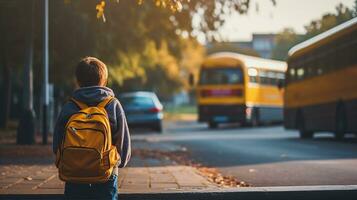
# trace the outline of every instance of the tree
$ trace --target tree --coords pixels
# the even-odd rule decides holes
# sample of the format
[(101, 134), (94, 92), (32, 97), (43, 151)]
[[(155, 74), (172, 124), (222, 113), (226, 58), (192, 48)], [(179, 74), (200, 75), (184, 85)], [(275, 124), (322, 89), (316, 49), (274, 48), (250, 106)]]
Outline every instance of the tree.
[(35, 144), (35, 128), (36, 124), (35, 119), (36, 116), (33, 107), (33, 65), (34, 43), (34, 17), (33, 15), (35, 7), (35, 2), (36, 1), (32, 0), (27, 1), (28, 5), (28, 16), (30, 20), (29, 25), (26, 42), (26, 59), (24, 68), (23, 91), (23, 99), (22, 112), (17, 131), (17, 141), (16, 139), (17, 144)]
[(336, 13), (330, 13), (323, 15), (321, 19), (315, 20), (314, 20), (307, 25), (305, 26), (306, 34), (305, 38), (310, 38), (316, 35), (326, 31), (348, 20), (353, 18), (353, 11), (342, 4), (338, 4), (336, 7)]
[[(74, 58), (69, 60), (76, 61), (80, 57), (86, 55), (93, 55), (99, 57), (108, 63), (112, 76), (110, 83), (121, 91), (126, 91), (134, 89), (143, 89), (158, 90), (167, 96), (176, 91), (184, 85), (184, 81), (178, 81), (176, 77), (169, 74), (173, 71), (180, 72), (182, 68), (180, 64), (184, 51), (183, 37), (194, 42), (196, 34), (205, 34), (209, 40), (213, 40), (218, 35), (214, 32), (225, 22), (220, 15), (232, 12), (246, 13), (251, 1), (225, 1), (221, 0), (209, 1), (200, 0), (190, 1), (158, 1), (148, 0), (142, 1), (122, 0), (118, 3), (109, 0), (100, 2), (92, 0), (77, 0), (67, 4), (63, 2), (57, 2), (54, 19), (56, 27), (66, 26), (66, 29), (56, 29), (54, 42), (55, 50), (55, 81), (59, 84), (67, 84), (68, 89), (72, 81), (63, 82), (70, 72), (69, 66), (73, 66), (74, 62), (66, 64), (62, 58)], [(155, 69), (167, 84), (153, 83), (159, 79), (150, 79), (154, 76)], [(198, 15), (202, 18), (198, 24), (192, 24), (192, 18)], [(163, 51), (169, 59), (162, 59), (159, 64), (156, 56), (163, 54)], [(174, 3), (179, 9), (171, 9), (170, 2)], [(163, 71), (159, 66), (172, 66)], [(96, 5), (98, 13), (93, 13), (93, 9)], [(105, 22), (95, 19), (98, 17), (106, 20)], [(152, 54), (148, 54), (144, 52), (157, 52)], [(171, 87), (170, 91), (164, 88)], [(74, 36), (77, 41), (72, 41)]]
[[(283, 31), (278, 34), (275, 48), (273, 50), (273, 58), (283, 60), (287, 60), (287, 54), (289, 49), (298, 43), (311, 38), (336, 26), (344, 22), (353, 18), (353, 10), (348, 8), (342, 4), (338, 4), (336, 7), (336, 13), (328, 13), (323, 15), (320, 19), (314, 20), (305, 26), (306, 33), (301, 36), (295, 33), (293, 29), (289, 28), (284, 29)], [(356, 4), (357, 6), (357, 1)]]
[(213, 43), (213, 46), (208, 48), (207, 49), (207, 53), (208, 55), (211, 54), (218, 52), (226, 51), (231, 52), (239, 53), (248, 55), (258, 57), (260, 57), (259, 53), (257, 52), (253, 49), (247, 48), (240, 48), (239, 46), (235, 46), (229, 43), (221, 42), (219, 43)]
[(279, 33), (276, 37), (276, 45), (274, 49), (273, 48), (272, 57), (273, 59), (284, 60), (288, 59), (287, 58), (287, 53), (291, 47), (297, 44), (303, 40), (303, 36), (302, 35), (298, 35), (292, 28), (285, 28), (284, 30)]
[[(182, 70), (188, 69), (182, 65), (182, 60), (188, 55), (184, 53), (185, 39), (195, 42), (197, 36), (204, 35), (209, 42), (219, 38), (217, 31), (226, 19), (221, 15), (236, 12), (244, 14), (248, 11), (252, 1), (248, 0), (237, 1), (233, 0), (174, 0), (122, 0), (118, 1), (112, 0), (99, 1), (95, 0), (58, 0), (50, 2), (50, 82), (54, 83), (56, 98), (60, 97), (61, 102), (74, 86), (73, 69), (77, 61), (82, 57), (89, 55), (97, 56), (109, 65), (111, 73), (116, 76), (111, 78), (111, 85), (121, 91), (132, 89), (155, 89), (162, 92), (165, 97), (185, 86)], [(1, 1), (0, 11), (1, 17), (0, 31), (2, 35), (1, 39), (1, 66), (4, 70), (2, 84), (6, 91), (11, 91), (10, 86), (16, 81), (22, 85), (22, 75), (26, 51), (26, 36), (29, 29), (29, 18), (24, 15), (28, 11), (27, 0), (12, 0), (10, 1)], [(41, 4), (37, 3), (36, 10), (33, 14), (35, 20), (34, 39), (34, 84), (35, 94), (40, 94), (42, 82), (42, 67), (42, 24), (43, 20)], [(10, 93), (5, 92), (2, 96), (4, 108), (9, 108)], [(39, 95), (35, 95), (35, 109), (40, 101)], [(6, 113), (3, 118), (8, 119)], [(98, 18), (107, 20), (98, 20)], [(132, 80), (141, 80), (137, 82)]]
[[(1, 90), (1, 99), (0, 128), (7, 128), (9, 119), (11, 112), (11, 100), (13, 96), (12, 92), (15, 83), (20, 84), (22, 68), (24, 66), (24, 62), (26, 51), (23, 49), (26, 49), (25, 41), (26, 35), (25, 31), (28, 26), (26, 19), (27, 15), (26, 6), (18, 7), (19, 0), (12, 1), (0, 1), (0, 30), (1, 34), (0, 41), (0, 64), (2, 77)], [(22, 2), (26, 5), (28, 5), (27, 2)], [(15, 18), (13, 16), (19, 16)]]

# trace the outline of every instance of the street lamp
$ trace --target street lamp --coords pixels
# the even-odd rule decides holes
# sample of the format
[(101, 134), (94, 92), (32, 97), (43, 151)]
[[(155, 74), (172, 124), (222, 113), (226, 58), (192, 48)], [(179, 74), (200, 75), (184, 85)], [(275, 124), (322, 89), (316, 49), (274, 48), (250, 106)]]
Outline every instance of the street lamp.
[(44, 72), (43, 83), (43, 119), (42, 126), (43, 124), (42, 137), (42, 144), (47, 144), (48, 140), (48, 128), (47, 124), (48, 120), (47, 121), (47, 116), (49, 101), (49, 87), (48, 83), (49, 53), (49, 32), (48, 28), (49, 14), (49, 0), (44, 0), (44, 29), (43, 46), (44, 44), (43, 53), (43, 59), (44, 69), (43, 74)]

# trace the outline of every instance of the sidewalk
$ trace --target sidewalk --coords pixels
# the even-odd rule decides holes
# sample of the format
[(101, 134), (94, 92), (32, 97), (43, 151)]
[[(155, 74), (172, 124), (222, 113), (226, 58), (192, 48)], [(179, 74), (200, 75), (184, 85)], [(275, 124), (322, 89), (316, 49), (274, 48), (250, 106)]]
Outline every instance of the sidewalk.
[[(163, 167), (129, 167), (120, 171), (120, 174), (118, 182), (118, 187), (121, 194), (128, 193), (157, 193), (171, 191), (194, 191), (206, 189), (217, 189), (217, 186), (209, 182), (198, 173), (195, 168), (184, 166), (167, 166)], [(36, 166), (36, 165), (29, 166), (19, 165), (9, 165), (5, 166), (0, 166), (1, 175), (0, 182), (0, 194), (63, 194), (64, 183), (58, 179), (57, 169), (51, 165)]]
[[(268, 199), (288, 199), (292, 200), (299, 199), (356, 199), (357, 193), (357, 185), (329, 186), (269, 187), (241, 187), (245, 184), (239, 184), (226, 177), (216, 175), (213, 169), (196, 166), (186, 160), (180, 153), (186, 151), (181, 147), (170, 144), (158, 142), (148, 142), (137, 137), (133, 142), (133, 156), (128, 167), (120, 170), (118, 183), (119, 193), (119, 199), (131, 200), (156, 199), (168, 199), (172, 200), (179, 199), (211, 200), (234, 199), (249, 199), (253, 200)], [(0, 144), (0, 199), (36, 199), (57, 200), (64, 199), (63, 193), (64, 183), (58, 179), (57, 170), (53, 164), (53, 159), (50, 145), (19, 146), (12, 144)]]
[[(205, 177), (194, 167), (181, 165), (164, 156), (162, 160), (145, 154), (152, 151), (153, 145), (142, 141), (135, 141), (133, 145), (135, 150), (137, 145), (141, 147), (140, 151), (134, 151), (129, 166), (119, 171), (118, 187), (120, 194), (145, 193), (155, 193), (179, 191), (191, 192), (199, 190), (209, 190), (218, 189), (219, 186), (211, 182)], [(57, 170), (53, 163), (53, 158), (50, 146), (35, 145), (33, 146), (20, 146), (9, 144), (0, 144), (0, 195), (9, 194), (63, 194), (64, 183), (59, 180)], [(176, 151), (178, 147), (171, 147), (155, 146), (154, 148)]]

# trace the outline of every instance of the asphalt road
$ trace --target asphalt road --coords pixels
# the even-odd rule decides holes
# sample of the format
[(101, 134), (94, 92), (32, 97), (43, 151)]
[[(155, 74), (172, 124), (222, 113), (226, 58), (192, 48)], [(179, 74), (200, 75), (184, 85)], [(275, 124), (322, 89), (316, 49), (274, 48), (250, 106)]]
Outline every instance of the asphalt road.
[(286, 131), (282, 126), (267, 126), (255, 128), (242, 128), (237, 125), (226, 126), (213, 130), (208, 129), (206, 125), (188, 121), (184, 122), (169, 122), (165, 124), (165, 130), (163, 134), (143, 134), (133, 136), (138, 139), (143, 139), (167, 145), (179, 145), (187, 148), (191, 153), (193, 159), (205, 165), (218, 168), (223, 174), (233, 176), (254, 186), (291, 186), (314, 185), (357, 185), (357, 138), (353, 135), (341, 141), (335, 141), (332, 135), (327, 133), (317, 134), (313, 140), (303, 140), (298, 137), (298, 133), (294, 131)]

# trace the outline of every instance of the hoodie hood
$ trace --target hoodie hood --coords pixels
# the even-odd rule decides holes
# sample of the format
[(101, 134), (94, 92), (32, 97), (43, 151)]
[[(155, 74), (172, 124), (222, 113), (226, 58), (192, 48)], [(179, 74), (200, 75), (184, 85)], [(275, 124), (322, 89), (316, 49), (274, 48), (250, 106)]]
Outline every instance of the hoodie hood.
[(109, 96), (115, 96), (113, 92), (110, 88), (106, 87), (96, 86), (92, 86), (90, 87), (83, 87), (78, 89), (74, 91), (73, 96), (73, 98), (79, 101), (89, 105), (93, 105), (97, 104), (102, 101)]

